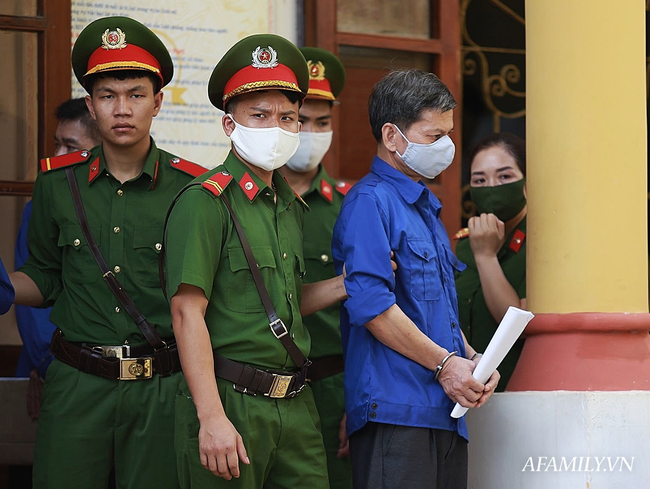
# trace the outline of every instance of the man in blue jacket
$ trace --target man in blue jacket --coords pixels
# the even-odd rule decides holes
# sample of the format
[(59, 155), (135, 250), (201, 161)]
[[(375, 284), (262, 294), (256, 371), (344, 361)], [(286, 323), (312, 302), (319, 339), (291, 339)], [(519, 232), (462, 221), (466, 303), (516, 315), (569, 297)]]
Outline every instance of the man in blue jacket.
[[(334, 230), (333, 254), (338, 273), (345, 266), (347, 273), (345, 284), (349, 297), (342, 312), (341, 328), (345, 359), (345, 393), (348, 431), (355, 489), (380, 487), (397, 488), (465, 488), (467, 483), (467, 429), (464, 419), (454, 420), (450, 415), (456, 401), (466, 407), (478, 407), (488, 400), (498, 383), (499, 375), (496, 371), (485, 385), (471, 377), (479, 356), (466, 342), (459, 324), (453, 272), (465, 267), (453, 256), (445, 230), (439, 218), (442, 205), (421, 179), (434, 178), (452, 163), (455, 148), (449, 136), (453, 129), (453, 112), (456, 102), (448, 89), (435, 75), (417, 70), (392, 71), (375, 85), (369, 99), (369, 117), (378, 148), (370, 173), (354, 186), (347, 195)], [(398, 269), (394, 274), (388, 257), (393, 251)]]

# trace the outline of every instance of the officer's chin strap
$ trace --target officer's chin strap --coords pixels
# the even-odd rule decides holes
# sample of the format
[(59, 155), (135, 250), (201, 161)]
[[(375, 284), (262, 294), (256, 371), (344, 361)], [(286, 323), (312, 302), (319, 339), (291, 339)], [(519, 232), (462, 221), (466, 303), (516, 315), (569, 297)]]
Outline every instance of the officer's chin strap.
[(306, 379), (307, 369), (311, 363), (309, 359), (305, 357), (293, 340), (282, 320), (279, 318), (276, 312), (264, 283), (252, 250), (242, 227), (225, 195), (222, 192), (220, 195), (231, 216), (257, 289), (269, 320), (269, 326), (273, 334), (282, 344), (289, 354), (296, 366), (300, 368), (303, 385)]

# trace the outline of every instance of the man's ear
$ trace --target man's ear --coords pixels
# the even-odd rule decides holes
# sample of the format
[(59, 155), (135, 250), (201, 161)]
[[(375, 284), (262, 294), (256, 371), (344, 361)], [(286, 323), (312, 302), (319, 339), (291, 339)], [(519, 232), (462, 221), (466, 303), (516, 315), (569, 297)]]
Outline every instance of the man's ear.
[(155, 94), (154, 95), (154, 106), (153, 117), (157, 116), (161, 108), (163, 100), (163, 94), (162, 90)]
[(222, 118), (222, 127), (226, 135), (226, 136), (230, 137), (235, 128), (235, 124), (233, 120), (229, 114), (225, 114)]
[(390, 123), (385, 123), (382, 127), (382, 143), (388, 150), (392, 152), (396, 152), (397, 148), (396, 144), (399, 134), (394, 125)]
[(90, 95), (86, 95), (85, 98), (85, 102), (88, 110), (93, 120), (97, 120), (93, 105), (93, 100)]

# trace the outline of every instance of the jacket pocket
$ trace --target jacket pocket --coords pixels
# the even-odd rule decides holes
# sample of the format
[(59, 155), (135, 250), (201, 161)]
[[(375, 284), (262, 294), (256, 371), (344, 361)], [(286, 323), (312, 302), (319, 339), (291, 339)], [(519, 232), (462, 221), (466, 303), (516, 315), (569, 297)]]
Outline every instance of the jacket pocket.
[[(94, 282), (101, 278), (102, 274), (97, 263), (93, 257), (87, 242), (78, 224), (69, 224), (62, 226), (59, 230), (58, 246), (62, 249), (62, 278), (66, 281), (77, 283), (89, 284)], [(98, 246), (101, 246), (101, 228), (95, 229), (91, 228), (91, 232)]]
[(160, 227), (138, 227), (134, 229), (133, 246), (133, 255), (131, 265), (133, 273), (133, 279), (140, 285), (147, 287), (160, 287), (159, 266), (158, 262), (161, 249), (162, 231)]
[[(257, 289), (254, 282), (253, 277), (244, 253), (242, 248), (228, 249), (228, 256), (230, 272), (227, 277), (227, 307), (233, 311), (246, 313), (257, 312), (264, 312), (264, 308)], [(276, 267), (275, 259), (271, 247), (265, 246), (251, 247), (259, 269), (266, 286), (270, 287), (273, 272)]]
[(410, 282), (411, 292), (414, 297), (419, 300), (438, 300), (440, 296), (442, 285), (440, 277), (438, 258), (434, 245), (430, 242), (424, 239), (407, 239), (407, 243), (411, 253), (409, 258), (410, 272)]

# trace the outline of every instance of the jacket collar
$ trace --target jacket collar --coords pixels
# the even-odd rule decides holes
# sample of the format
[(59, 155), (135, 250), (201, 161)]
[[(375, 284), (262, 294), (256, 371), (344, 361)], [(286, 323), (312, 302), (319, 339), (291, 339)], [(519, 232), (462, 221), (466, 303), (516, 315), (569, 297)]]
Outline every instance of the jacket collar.
[[(157, 179), (159, 166), (159, 152), (152, 137), (150, 139), (150, 150), (142, 170), (140, 174), (132, 180), (136, 180), (140, 178), (144, 175), (150, 180), (151, 184), (150, 189), (154, 188)], [(91, 164), (90, 164), (88, 181), (89, 185), (93, 183), (100, 174), (108, 173), (106, 166), (105, 156), (103, 150), (103, 145), (100, 145), (93, 149), (91, 157)]]

